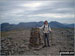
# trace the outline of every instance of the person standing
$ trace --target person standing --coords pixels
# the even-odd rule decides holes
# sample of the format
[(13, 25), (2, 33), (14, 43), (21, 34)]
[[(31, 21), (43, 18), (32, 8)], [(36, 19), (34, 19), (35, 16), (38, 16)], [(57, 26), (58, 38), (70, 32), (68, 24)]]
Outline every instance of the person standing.
[(51, 28), (48, 23), (48, 21), (46, 21), (43, 23), (45, 24), (38, 28), (43, 30), (43, 32), (44, 38), (43, 36), (44, 40), (44, 46), (42, 47), (48, 47), (46, 46), (50, 47), (49, 40), (49, 33), (52, 32)]

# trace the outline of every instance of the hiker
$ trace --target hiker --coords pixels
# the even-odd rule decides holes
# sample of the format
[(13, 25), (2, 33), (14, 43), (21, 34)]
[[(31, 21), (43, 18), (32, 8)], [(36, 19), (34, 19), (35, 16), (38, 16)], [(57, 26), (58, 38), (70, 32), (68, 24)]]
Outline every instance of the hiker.
[[(50, 47), (49, 42), (49, 33), (52, 31), (49, 25), (48, 26), (48, 21), (46, 21), (43, 23), (45, 24), (38, 28), (43, 30), (44, 38), (44, 46), (42, 47), (47, 47), (47, 46)], [(46, 45), (46, 44), (47, 44), (48, 45)]]

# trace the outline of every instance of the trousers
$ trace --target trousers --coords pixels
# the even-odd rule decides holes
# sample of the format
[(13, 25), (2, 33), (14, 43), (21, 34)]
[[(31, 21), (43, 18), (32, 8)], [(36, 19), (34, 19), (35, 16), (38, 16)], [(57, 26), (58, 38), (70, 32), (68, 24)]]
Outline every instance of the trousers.
[(44, 33), (44, 45), (46, 46), (50, 46), (49, 43), (49, 33)]

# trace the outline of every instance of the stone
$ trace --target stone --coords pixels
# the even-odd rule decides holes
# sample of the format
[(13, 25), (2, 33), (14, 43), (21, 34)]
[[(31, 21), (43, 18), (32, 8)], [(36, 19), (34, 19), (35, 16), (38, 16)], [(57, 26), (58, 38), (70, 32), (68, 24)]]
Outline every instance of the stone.
[(35, 48), (39, 47), (39, 46), (41, 43), (40, 30), (39, 28), (32, 28), (31, 32), (31, 36), (29, 41), (29, 45), (32, 47), (37, 47)]

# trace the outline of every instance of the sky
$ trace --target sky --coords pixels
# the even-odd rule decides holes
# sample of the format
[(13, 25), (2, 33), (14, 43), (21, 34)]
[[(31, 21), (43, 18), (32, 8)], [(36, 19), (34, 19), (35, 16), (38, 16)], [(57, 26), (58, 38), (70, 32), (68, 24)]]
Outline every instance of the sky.
[(0, 25), (2, 23), (6, 23), (7, 22), (13, 24), (17, 24), (21, 22), (36, 22), (43, 21), (47, 20), (48, 22), (55, 21), (63, 23), (67, 23), (70, 24), (75, 22), (74, 15), (74, 0), (54, 0), (46, 1), (48, 0), (41, 1), (43, 0), (39, 1), (33, 1), (29, 0), (31, 1), (23, 0), (1, 0), (3, 1), (0, 0)]

